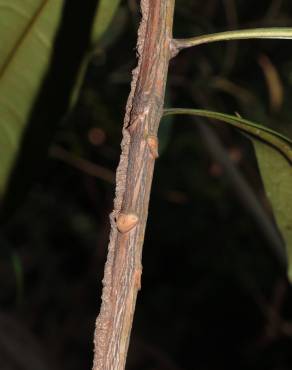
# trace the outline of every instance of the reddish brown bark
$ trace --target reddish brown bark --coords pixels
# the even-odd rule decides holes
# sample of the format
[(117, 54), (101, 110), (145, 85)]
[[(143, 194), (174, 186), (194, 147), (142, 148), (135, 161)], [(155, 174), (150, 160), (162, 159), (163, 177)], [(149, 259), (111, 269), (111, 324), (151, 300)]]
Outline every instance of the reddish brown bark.
[(106, 369), (119, 370), (124, 369), (125, 365), (137, 294), (140, 287), (140, 281), (142, 270), (141, 258), (154, 165), (157, 154), (157, 133), (160, 120), (162, 115), (168, 66), (171, 55), (172, 24), (173, 20), (174, 0), (141, 0), (142, 18), (138, 33), (137, 51), (138, 55), (138, 66), (133, 72), (133, 78), (124, 121), (121, 159), (117, 170), (116, 183), (116, 195), (113, 212), (110, 217), (111, 221), (111, 232), (103, 283), (102, 305), (96, 324), (95, 339), (95, 350), (93, 370), (102, 370)]

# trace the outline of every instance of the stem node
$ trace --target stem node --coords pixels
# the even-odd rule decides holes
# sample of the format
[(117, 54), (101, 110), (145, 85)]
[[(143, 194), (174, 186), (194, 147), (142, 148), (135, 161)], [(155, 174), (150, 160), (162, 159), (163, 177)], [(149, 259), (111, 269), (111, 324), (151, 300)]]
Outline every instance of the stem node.
[(156, 135), (148, 135), (146, 139), (150, 152), (153, 158), (156, 159), (159, 157), (158, 148), (158, 139)]
[(134, 228), (137, 224), (139, 220), (139, 218), (136, 214), (132, 213), (122, 213), (118, 216), (116, 224), (119, 231), (119, 232), (123, 234), (128, 232)]

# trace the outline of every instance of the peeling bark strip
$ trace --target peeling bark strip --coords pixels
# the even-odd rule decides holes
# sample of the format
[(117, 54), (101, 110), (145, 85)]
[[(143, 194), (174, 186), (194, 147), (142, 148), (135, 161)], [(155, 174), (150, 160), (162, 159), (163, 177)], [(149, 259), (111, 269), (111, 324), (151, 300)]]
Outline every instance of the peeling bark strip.
[[(111, 223), (111, 230), (107, 261), (105, 267), (101, 310), (96, 322), (96, 327), (94, 339), (95, 347), (93, 370), (124, 370), (137, 294), (140, 287), (140, 276), (142, 271), (141, 258), (154, 165), (157, 151), (155, 147), (158, 128), (162, 114), (166, 81), (169, 61), (171, 55), (170, 44), (172, 37), (172, 28), (174, 5), (175, 0), (141, 0), (142, 18), (138, 33), (137, 51), (138, 57), (138, 66), (133, 72), (133, 77), (127, 105), (123, 129), (122, 152), (116, 178), (116, 196), (114, 204), (114, 210), (110, 217)], [(134, 222), (129, 215), (136, 215)]]

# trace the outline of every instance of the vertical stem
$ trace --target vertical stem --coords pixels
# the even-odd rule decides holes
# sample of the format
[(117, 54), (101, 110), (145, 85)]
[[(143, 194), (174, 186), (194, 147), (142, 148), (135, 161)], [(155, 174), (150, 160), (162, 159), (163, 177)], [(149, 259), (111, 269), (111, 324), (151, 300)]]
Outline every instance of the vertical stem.
[(142, 271), (141, 256), (148, 211), (149, 201), (154, 165), (157, 154), (157, 132), (163, 109), (165, 89), (169, 61), (172, 55), (171, 49), (173, 14), (175, 0), (141, 0), (142, 18), (138, 33), (137, 51), (138, 55), (138, 66), (133, 72), (133, 76), (130, 93), (127, 105), (123, 130), (122, 151), (117, 173), (116, 195), (113, 213), (111, 215), (111, 230), (107, 261), (105, 267), (101, 310), (96, 322), (95, 339), (95, 350), (93, 370), (122, 370), (125, 366), (128, 347), (136, 301), (137, 293), (140, 288), (140, 279)]

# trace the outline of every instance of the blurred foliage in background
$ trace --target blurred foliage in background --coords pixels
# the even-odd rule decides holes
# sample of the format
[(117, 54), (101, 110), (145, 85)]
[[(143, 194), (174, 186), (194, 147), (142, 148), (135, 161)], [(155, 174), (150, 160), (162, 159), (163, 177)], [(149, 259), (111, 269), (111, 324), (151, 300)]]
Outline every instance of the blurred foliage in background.
[[(120, 2), (110, 27), (95, 45), (77, 103), (61, 121), (51, 122), (36, 115), (39, 126), (37, 133), (49, 146), (49, 153), (42, 162), (38, 162), (38, 148), (28, 146), (27, 158), (34, 158), (34, 162), (24, 160), (20, 165), (26, 169), (11, 182), (12, 189), (4, 200), (0, 233), (0, 366), (2, 370), (27, 369), (77, 370), (91, 367), (95, 318), (99, 310), (102, 278), (109, 233), (109, 219), (114, 191), (114, 173), (119, 159), (122, 122), (133, 68), (136, 64), (135, 53), (136, 33), (139, 22), (139, 3), (133, 0)], [(246, 204), (206, 142), (205, 132), (186, 117), (165, 117), (160, 128), (160, 157), (156, 164), (143, 257), (142, 289), (138, 299), (127, 369), (164, 370), (186, 369), (207, 370), (231, 369), (258, 370), (284, 370), (292, 367), (292, 291), (251, 212), (252, 204)], [(171, 62), (165, 106), (198, 107), (230, 113), (234, 112), (292, 136), (292, 50), (290, 41), (261, 40), (212, 44), (185, 51)], [(174, 37), (185, 37), (237, 28), (292, 26), (292, 4), (290, 0), (176, 0)], [(248, 182), (272, 219), (272, 214), (265, 197), (252, 147), (244, 137), (223, 124), (215, 126), (208, 127), (221, 141), (230, 159)], [(68, 48), (78, 41), (70, 39)], [(80, 27), (71, 20), (73, 29)], [(63, 47), (64, 56), (69, 51)]]

